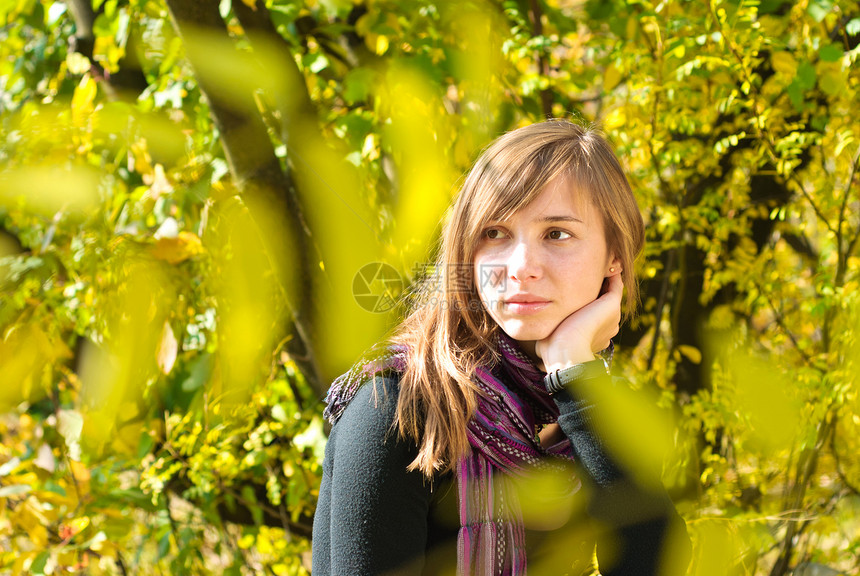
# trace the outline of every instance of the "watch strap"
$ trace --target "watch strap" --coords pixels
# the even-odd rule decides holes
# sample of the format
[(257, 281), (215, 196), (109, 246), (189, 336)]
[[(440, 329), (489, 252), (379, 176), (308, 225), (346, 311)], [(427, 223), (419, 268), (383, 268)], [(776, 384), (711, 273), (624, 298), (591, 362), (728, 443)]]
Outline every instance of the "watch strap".
[(547, 391), (551, 396), (566, 388), (568, 384), (579, 380), (595, 378), (606, 376), (609, 372), (607, 363), (604, 358), (599, 358), (594, 360), (578, 364), (548, 373), (544, 378), (544, 381)]

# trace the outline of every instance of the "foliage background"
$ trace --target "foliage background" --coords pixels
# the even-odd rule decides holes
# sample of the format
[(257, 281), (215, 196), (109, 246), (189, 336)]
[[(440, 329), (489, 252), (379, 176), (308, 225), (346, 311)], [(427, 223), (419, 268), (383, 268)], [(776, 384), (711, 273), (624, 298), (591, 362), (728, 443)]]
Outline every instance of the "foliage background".
[(320, 417), (326, 384), (383, 335), (400, 312), (368, 313), (353, 299), (354, 274), (367, 263), (387, 262), (408, 282), (420, 274), (459, 178), (483, 146), (500, 133), (549, 115), (601, 122), (627, 170), (648, 223), (648, 249), (638, 264), (643, 278), (643, 313), (620, 334), (618, 369), (639, 385), (660, 390), (660, 404), (675, 413), (664, 477), (694, 539), (692, 574), (857, 574), (860, 570), (860, 424), (858, 315), (860, 3), (844, 0), (664, 0), (300, 1), (285, 0), (2, 0), (0, 73), (0, 570), (4, 573), (309, 573), (309, 538), (326, 432)]

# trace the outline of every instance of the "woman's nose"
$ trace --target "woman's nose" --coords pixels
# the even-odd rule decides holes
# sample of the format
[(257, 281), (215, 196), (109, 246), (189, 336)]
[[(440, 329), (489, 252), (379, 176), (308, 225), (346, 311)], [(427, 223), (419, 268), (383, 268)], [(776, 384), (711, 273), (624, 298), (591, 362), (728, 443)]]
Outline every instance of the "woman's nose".
[(513, 246), (513, 249), (509, 255), (507, 263), (507, 271), (510, 279), (517, 282), (523, 282), (536, 279), (541, 276), (541, 267), (539, 259), (534, 248), (530, 246), (525, 242), (519, 242)]

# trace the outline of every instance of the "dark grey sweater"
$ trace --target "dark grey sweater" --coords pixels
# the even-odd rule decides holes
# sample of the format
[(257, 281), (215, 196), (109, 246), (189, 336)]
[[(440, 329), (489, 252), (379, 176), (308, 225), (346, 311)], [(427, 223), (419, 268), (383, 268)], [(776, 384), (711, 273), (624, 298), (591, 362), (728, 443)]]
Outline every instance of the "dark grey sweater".
[[(396, 377), (377, 377), (373, 384), (363, 385), (331, 430), (325, 456), (322, 482), (313, 529), (313, 576), (358, 576), (384, 574), (456, 574), (457, 489), (449, 474), (427, 482), (421, 473), (406, 470), (418, 452), (414, 443), (398, 438), (393, 426), (399, 387)], [(684, 524), (666, 493), (637, 486), (609, 454), (591, 426), (595, 418), (612, 418), (589, 400), (589, 387), (613, 385), (610, 376), (572, 383), (569, 389), (554, 396), (560, 411), (559, 426), (572, 442), (583, 485), (584, 507), (565, 526), (549, 532), (527, 532), (529, 574), (578, 575), (586, 568), (596, 539), (599, 568), (604, 576), (638, 576), (683, 574), (689, 559), (690, 544)]]

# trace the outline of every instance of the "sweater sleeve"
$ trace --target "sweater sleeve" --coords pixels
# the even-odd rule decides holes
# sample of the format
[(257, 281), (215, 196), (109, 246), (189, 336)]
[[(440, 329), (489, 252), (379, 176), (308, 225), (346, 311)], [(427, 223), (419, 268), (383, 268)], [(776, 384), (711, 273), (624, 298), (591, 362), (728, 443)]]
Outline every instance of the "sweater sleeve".
[(595, 393), (596, 388), (616, 385), (610, 376), (604, 375), (579, 378), (567, 384), (566, 388), (553, 396), (560, 411), (558, 423), (571, 442), (580, 468), (584, 473), (584, 483), (590, 491), (589, 514), (600, 526), (597, 548), (598, 565), (603, 576), (638, 576), (661, 575), (670, 576), (685, 574), (692, 547), (683, 521), (658, 479), (646, 486), (636, 480), (613, 455), (600, 435), (598, 423), (612, 425), (612, 407), (600, 405), (597, 400), (601, 395)]
[(313, 576), (343, 575), (354, 576), (420, 573), (427, 540), (427, 518), (431, 497), (430, 487), (419, 472), (407, 472), (407, 467), (416, 455), (416, 447), (398, 437), (392, 425), (396, 411), (398, 386), (394, 379), (377, 378), (374, 382), (363, 385), (331, 430), (325, 456), (320, 496), (313, 529)]

